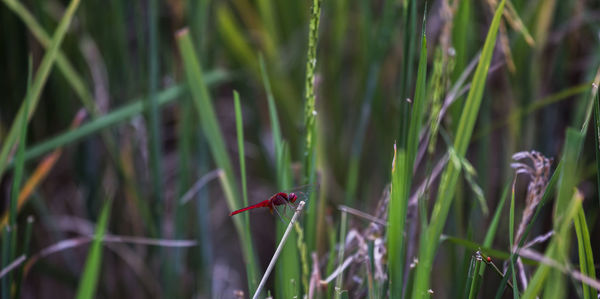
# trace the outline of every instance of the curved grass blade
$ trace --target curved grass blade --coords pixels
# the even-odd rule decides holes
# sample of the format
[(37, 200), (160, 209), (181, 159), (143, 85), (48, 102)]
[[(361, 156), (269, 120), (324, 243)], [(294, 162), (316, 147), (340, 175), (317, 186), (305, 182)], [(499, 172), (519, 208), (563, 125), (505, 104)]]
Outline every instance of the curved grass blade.
[[(36, 109), (41, 93), (56, 59), (61, 45), (74, 14), (78, 7), (80, 0), (72, 0), (66, 10), (55, 32), (50, 45), (39, 66), (32, 84), (27, 93), (26, 98), (29, 97), (30, 101), (24, 102), (18, 112), (14, 120), (6, 139), (4, 141), (0, 153), (0, 177), (1, 177), (7, 165), (9, 154), (13, 146), (17, 143), (17, 138), (20, 133), (22, 119), (26, 118), (28, 122)], [(25, 103), (28, 103), (29, 107), (25, 109)]]
[[(25, 152), (24, 160), (27, 161), (38, 157), (59, 147), (70, 144), (103, 130), (119, 124), (133, 117), (142, 113), (149, 108), (144, 104), (145, 99), (134, 99), (131, 103), (115, 110), (79, 127), (60, 134), (48, 140), (33, 146)], [(184, 90), (182, 86), (178, 85), (164, 90), (157, 95), (158, 105), (162, 106), (176, 100), (182, 95)], [(220, 71), (215, 71), (206, 73), (206, 85), (212, 85), (225, 79), (227, 75)], [(13, 163), (9, 163), (8, 168), (13, 167)]]
[[(431, 220), (425, 236), (427, 240), (419, 250), (419, 263), (417, 270), (415, 281), (415, 286), (413, 289), (412, 298), (419, 298), (428, 296), (428, 292), (432, 265), (438, 245), (439, 239), (448, 215), (449, 209), (451, 205), (460, 170), (455, 164), (449, 163), (442, 177), (437, 199), (431, 216)], [(454, 147), (457, 153), (460, 157), (464, 157), (468, 147), (481, 102), (488, 71), (491, 60), (505, 1), (503, 0), (499, 5), (496, 11), (489, 30), (482, 52), (480, 61), (475, 72), (460, 120), (458, 126)]]
[(112, 200), (107, 200), (104, 204), (96, 228), (94, 238), (89, 250), (84, 269), (78, 288), (76, 296), (77, 299), (90, 299), (95, 297), (96, 289), (98, 282), (101, 268), (102, 254), (102, 242), (108, 223), (111, 207)]
[[(515, 203), (515, 194), (516, 174), (513, 182), (512, 187), (509, 217), (509, 234), (510, 248), (512, 253), (515, 250), (512, 247), (514, 243), (514, 221), (515, 215), (514, 217)], [(509, 261), (512, 276), (513, 294), (513, 298), (519, 299), (518, 285), (516, 281), (516, 274), (514, 266), (514, 262), (511, 258)]]
[[(555, 234), (546, 251), (545, 255), (550, 258), (562, 262), (563, 258), (567, 256), (569, 244), (563, 241), (568, 239), (570, 223), (575, 216), (577, 211), (576, 209), (583, 199), (579, 193), (572, 194), (577, 182), (576, 169), (577, 171), (577, 163), (581, 150), (583, 138), (583, 133), (570, 128), (567, 131), (563, 155), (561, 161), (564, 167), (560, 174), (558, 190), (555, 206), (554, 226)], [(542, 288), (545, 287), (544, 295), (564, 296), (565, 288), (565, 282), (559, 270), (553, 269), (549, 266), (544, 264), (537, 269), (530, 283), (523, 294), (523, 298), (530, 299), (537, 297)], [(546, 279), (550, 280), (545, 284)]]
[[(78, 73), (62, 51), (58, 49), (56, 61), (57, 66), (80, 99), (87, 110), (93, 114), (97, 109), (90, 92), (86, 87), (82, 76)], [(32, 34), (43, 47), (47, 49), (51, 46), (52, 41), (50, 36), (38, 22), (21, 1), (13, 0), (2, 0), (6, 6), (14, 12), (22, 21)]]
[(419, 66), (414, 101), (410, 118), (410, 125), (408, 133), (406, 149), (401, 147), (399, 151), (395, 150), (392, 168), (392, 184), (390, 197), (389, 214), (388, 248), (389, 264), (389, 275), (391, 297), (402, 297), (402, 292), (404, 269), (404, 251), (405, 245), (404, 234), (408, 202), (413, 172), (414, 163), (419, 143), (419, 134), (421, 130), (426, 97), (427, 51), (427, 42), (425, 32), (425, 24), (426, 20), (424, 13)]
[[(589, 231), (586, 220), (584, 210), (580, 208), (574, 220), (574, 224), (577, 237), (578, 249), (579, 263), (582, 274), (591, 278), (596, 279), (594, 260), (593, 259), (593, 253), (591, 245)], [(582, 290), (584, 299), (598, 298), (598, 293), (596, 289), (590, 287), (586, 284), (582, 282)]]
[[(216, 164), (224, 173), (220, 180), (228, 206), (232, 210), (240, 209), (242, 202), (237, 195), (240, 194), (237, 189), (232, 165), (226, 149), (223, 135), (216, 116), (201, 66), (195, 52), (188, 29), (183, 29), (177, 33), (177, 40), (179, 48), (183, 61), (189, 89), (200, 119), (203, 132), (206, 137), (213, 158)], [(242, 243), (244, 259), (247, 266), (247, 276), (249, 289), (249, 293), (254, 293), (254, 290), (258, 283), (258, 270), (250, 236), (246, 235), (241, 218), (234, 217), (232, 219)]]

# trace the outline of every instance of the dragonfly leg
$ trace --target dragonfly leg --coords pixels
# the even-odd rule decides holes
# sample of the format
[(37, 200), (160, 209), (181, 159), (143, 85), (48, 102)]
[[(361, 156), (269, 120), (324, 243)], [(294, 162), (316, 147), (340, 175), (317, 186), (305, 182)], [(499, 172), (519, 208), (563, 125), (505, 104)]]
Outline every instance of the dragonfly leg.
[(291, 210), (295, 212), (297, 208), (298, 207), (294, 204), (286, 200), (286, 202), (285, 200), (286, 206), (290, 207)]
[[(286, 222), (282, 219), (285, 217), (281, 215), (277, 208), (272, 208), (272, 210), (274, 210), (279, 217), (279, 218), (282, 222), (283, 223), (285, 224)], [(287, 220), (287, 217), (286, 218)]]

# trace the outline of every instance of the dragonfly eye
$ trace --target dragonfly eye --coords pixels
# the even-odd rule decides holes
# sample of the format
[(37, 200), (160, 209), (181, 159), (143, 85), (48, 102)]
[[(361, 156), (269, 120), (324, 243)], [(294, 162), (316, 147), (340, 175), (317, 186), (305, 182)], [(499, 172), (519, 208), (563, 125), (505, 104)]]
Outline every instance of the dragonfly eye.
[(294, 193), (290, 193), (288, 197), (289, 201), (291, 201), (293, 204), (297, 199), (297, 195)]

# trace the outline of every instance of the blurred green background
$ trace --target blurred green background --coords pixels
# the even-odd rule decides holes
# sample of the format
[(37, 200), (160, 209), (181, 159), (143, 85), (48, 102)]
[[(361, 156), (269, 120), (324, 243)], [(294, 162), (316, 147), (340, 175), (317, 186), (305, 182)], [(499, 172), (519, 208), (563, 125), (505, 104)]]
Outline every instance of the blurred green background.
[[(572, 182), (557, 174), (559, 193), (535, 215), (529, 241), (551, 230), (563, 237), (562, 253), (546, 252), (547, 257), (559, 256), (566, 267), (594, 277), (596, 264), (584, 271), (580, 261), (599, 249), (598, 234), (597, 125), (591, 111), (600, 72), (600, 4), (595, 1), (504, 1), (496, 39), (491, 39), (489, 68), (473, 74), (500, 1), (445, 0), (309, 1), (238, 0), (145, 0), (123, 1), (2, 0), (0, 7), (0, 147), (0, 211), (8, 218), (2, 221), (2, 269), (24, 254), (23, 263), (1, 279), (1, 298), (87, 298), (219, 298), (248, 297), (256, 288), (286, 225), (264, 209), (229, 218), (229, 211), (270, 198), (272, 194), (299, 186), (308, 191), (308, 207), (291, 236), (266, 287), (276, 299), (308, 294), (316, 268), (324, 280), (342, 263), (337, 251), (345, 246), (346, 257), (358, 251), (344, 231), (358, 231), (365, 239), (361, 261), (354, 261), (335, 288), (334, 280), (317, 292), (324, 299), (332, 296), (410, 298), (414, 276), (409, 265), (424, 247), (428, 215), (434, 205), (440, 175), (433, 175), (457, 146), (460, 119), (470, 111), (475, 127), (467, 135), (468, 152), (449, 159), (464, 169), (449, 195), (450, 213), (440, 219), (444, 235), (459, 239), (431, 247), (436, 255), (430, 285), (435, 297), (453, 298), (471, 295), (487, 298), (496, 295), (503, 277), (489, 269), (478, 284), (473, 282), (473, 260), (478, 247), (494, 247), (493, 259), (502, 271), (513, 236), (527, 207), (528, 176), (519, 176), (510, 193), (514, 173), (511, 156), (516, 152), (534, 150), (553, 160), (552, 171), (564, 157)], [(401, 240), (399, 278), (393, 274), (377, 278), (377, 265), (386, 265), (389, 252), (377, 258), (377, 242), (392, 242), (383, 228), (375, 234), (365, 233), (370, 221), (350, 214), (341, 218), (340, 204), (386, 219), (395, 143), (400, 151), (418, 146), (409, 175), (404, 201), (426, 182), (418, 207), (409, 205), (403, 216), (407, 224), (397, 235)], [(571, 200), (573, 186), (581, 192), (585, 230), (577, 223), (577, 234), (559, 234), (560, 207)], [(552, 294), (553, 280), (565, 283), (554, 296), (594, 298), (593, 292), (578, 280), (553, 268), (543, 286), (544, 294)], [(478, 109), (464, 108), (472, 86), (485, 86)], [(524, 268), (530, 280), (541, 267), (539, 261), (529, 261)], [(567, 126), (583, 132), (566, 143)], [(551, 246), (543, 242), (533, 247), (543, 254)], [(416, 102), (423, 105), (422, 119), (415, 118)], [(316, 44), (316, 58), (310, 56), (310, 38)], [(514, 218), (508, 207), (514, 195)], [(316, 62), (314, 78), (307, 67)], [(422, 31), (426, 37), (426, 53), (422, 47)], [(31, 112), (27, 121), (18, 110)], [(239, 93), (239, 107), (234, 100), (234, 90)], [(572, 161), (564, 144), (571, 144)], [(140, 238), (110, 240), (111, 236)], [(503, 296), (515, 296), (509, 287)], [(521, 284), (518, 292), (529, 294)]]

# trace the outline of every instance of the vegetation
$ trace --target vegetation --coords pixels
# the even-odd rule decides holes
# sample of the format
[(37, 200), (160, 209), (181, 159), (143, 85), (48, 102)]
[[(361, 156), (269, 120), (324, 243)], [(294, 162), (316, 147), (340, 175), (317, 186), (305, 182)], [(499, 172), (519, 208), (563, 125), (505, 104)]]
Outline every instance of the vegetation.
[[(76, 297), (81, 298), (248, 298), (431, 298), (598, 298), (600, 280), (596, 279), (600, 201), (600, 39), (600, 5), (592, 1), (456, 0), (300, 1), (244, 0), (222, 1), (162, 1), (0, 0), (0, 88), (3, 92), (0, 108), (0, 298)], [(229, 217), (229, 212), (266, 200), (278, 192), (295, 192), (299, 199), (269, 213), (262, 208)]]

